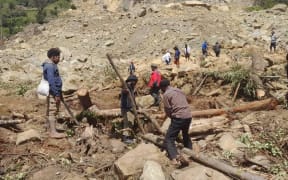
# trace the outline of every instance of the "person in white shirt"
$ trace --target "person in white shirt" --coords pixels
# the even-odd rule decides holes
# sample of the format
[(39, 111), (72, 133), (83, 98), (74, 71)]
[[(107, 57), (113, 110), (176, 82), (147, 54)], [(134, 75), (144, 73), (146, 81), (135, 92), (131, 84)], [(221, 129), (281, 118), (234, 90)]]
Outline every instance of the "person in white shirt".
[(188, 61), (190, 60), (190, 56), (191, 48), (185, 43), (184, 55), (187, 62)]
[(163, 61), (167, 64), (165, 65), (169, 65), (171, 61), (171, 55), (169, 51), (165, 51), (167, 52), (162, 56), (162, 61)]

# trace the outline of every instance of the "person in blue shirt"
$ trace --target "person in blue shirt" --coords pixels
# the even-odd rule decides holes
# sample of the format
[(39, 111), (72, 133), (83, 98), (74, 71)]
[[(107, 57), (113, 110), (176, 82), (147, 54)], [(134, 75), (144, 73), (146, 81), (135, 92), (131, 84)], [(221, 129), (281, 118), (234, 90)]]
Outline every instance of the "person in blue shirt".
[(47, 60), (42, 64), (43, 68), (43, 76), (46, 81), (48, 81), (49, 85), (49, 94), (47, 97), (47, 109), (46, 114), (49, 128), (50, 132), (50, 137), (55, 138), (62, 138), (67, 136), (63, 133), (58, 133), (56, 129), (56, 122), (58, 114), (59, 113), (60, 103), (63, 97), (62, 96), (62, 79), (61, 79), (57, 65), (59, 63), (60, 59), (60, 53), (61, 53), (60, 49), (56, 48), (52, 48), (48, 50), (47, 55), (49, 59)]
[(181, 54), (179, 49), (176, 45), (174, 48), (175, 52), (174, 57), (174, 62), (179, 69), (180, 64), (179, 59), (180, 61), (180, 54)]
[(202, 45), (202, 53), (204, 57), (207, 57), (208, 53), (208, 45), (207, 41), (204, 41)]

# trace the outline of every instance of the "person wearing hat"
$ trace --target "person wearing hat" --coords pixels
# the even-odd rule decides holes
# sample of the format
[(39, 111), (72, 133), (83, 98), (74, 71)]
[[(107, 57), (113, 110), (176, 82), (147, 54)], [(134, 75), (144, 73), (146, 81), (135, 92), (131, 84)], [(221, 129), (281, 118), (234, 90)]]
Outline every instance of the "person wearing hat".
[(183, 141), (184, 147), (192, 149), (192, 143), (190, 137), (188, 133), (191, 121), (192, 121), (192, 116), (191, 109), (187, 101), (186, 95), (179, 89), (170, 86), (170, 81), (165, 79), (160, 82), (160, 88), (163, 93), (163, 101), (165, 113), (166, 114), (162, 117), (164, 121), (168, 116), (171, 120), (171, 123), (167, 131), (164, 142), (164, 147), (165, 147), (169, 157), (174, 165), (179, 166), (177, 165), (184, 166), (188, 166), (189, 162), (182, 156), (178, 153), (175, 144), (176, 139), (180, 131), (182, 131)]
[(152, 72), (150, 76), (150, 79), (148, 85), (150, 89), (150, 94), (154, 99), (154, 104), (153, 102), (152, 106), (159, 106), (161, 100), (160, 95), (159, 88), (159, 84), (161, 80), (161, 75), (156, 64), (151, 64), (151, 68)]
[[(131, 100), (129, 96), (129, 90), (132, 96), (132, 99), (136, 105), (135, 100), (135, 87), (137, 83), (138, 79), (135, 75), (131, 75), (127, 78), (126, 82), (128, 89), (122, 88), (121, 93), (121, 99), (120, 97), (121, 103), (121, 114), (123, 118), (123, 129), (128, 129), (132, 127), (131, 122), (129, 122), (127, 113), (130, 111), (131, 113), (132, 111), (132, 104)], [(133, 143), (133, 140), (129, 131), (123, 131), (122, 140), (125, 143), (129, 144)]]

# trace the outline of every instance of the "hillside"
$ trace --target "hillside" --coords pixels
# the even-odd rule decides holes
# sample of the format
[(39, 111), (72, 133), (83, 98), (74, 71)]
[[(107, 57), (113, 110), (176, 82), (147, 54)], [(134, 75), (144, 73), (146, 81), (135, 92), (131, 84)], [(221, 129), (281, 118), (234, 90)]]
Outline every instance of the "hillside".
[[(190, 1), (161, 1), (151, 0), (136, 2), (122, 0), (72, 0), (77, 8), (62, 12), (56, 19), (44, 24), (31, 24), (22, 31), (13, 36), (1, 46), (0, 53), (1, 62), (0, 73), (0, 120), (14, 113), (21, 114), (26, 121), (17, 125), (0, 125), (1, 158), (0, 169), (1, 179), (123, 179), (125, 172), (118, 163), (138, 145), (157, 156), (156, 160), (161, 166), (166, 179), (185, 179), (205, 171), (216, 179), (233, 179), (233, 178), (213, 170), (191, 161), (191, 167), (201, 168), (194, 172), (187, 169), (177, 171), (172, 167), (164, 153), (155, 152), (153, 147), (144, 147), (138, 131), (135, 136), (137, 143), (133, 146), (125, 146), (111, 130), (122, 117), (103, 117), (93, 113), (83, 113), (75, 91), (81, 88), (89, 89), (92, 102), (101, 110), (113, 111), (119, 107), (119, 96), (121, 85), (106, 57), (107, 53), (111, 54), (116, 65), (124, 79), (128, 76), (127, 67), (132, 60), (136, 66), (136, 75), (140, 78), (137, 87), (139, 107), (144, 110), (164, 128), (168, 121), (162, 122), (156, 117), (164, 111), (149, 107), (151, 99), (147, 92), (147, 78), (150, 73), (150, 63), (158, 64), (163, 77), (170, 79), (173, 86), (180, 88), (186, 93), (192, 110), (227, 109), (272, 98), (277, 100), (277, 105), (248, 111), (225, 112), (225, 116), (195, 117), (195, 130), (204, 124), (210, 127), (209, 131), (192, 133), (193, 151), (212, 157), (239, 169), (243, 169), (268, 179), (281, 179), (287, 176), (287, 135), (288, 130), (285, 94), (287, 90), (285, 48), (288, 41), (287, 25), (288, 21), (287, 6), (279, 4), (270, 9), (249, 12), (246, 8), (252, 5), (250, 0), (236, 1), (209, 0), (200, 2)], [(60, 119), (61, 129), (72, 137), (59, 140), (49, 138), (45, 128), (45, 99), (36, 95), (36, 88), (42, 77), (42, 64), (46, 58), (46, 53), (52, 46), (61, 48), (60, 73), (63, 79), (63, 89), (66, 101), (80, 122), (79, 126), (74, 124), (63, 108)], [(173, 47), (178, 46), (182, 53), (186, 42), (191, 48), (192, 61), (186, 61), (181, 56), (179, 69), (173, 64), (166, 66), (161, 59), (166, 49), (174, 53)], [(35, 137), (41, 141), (30, 141), (15, 146), (15, 142), (21, 132), (25, 132), (34, 128), (38, 133)], [(276, 53), (269, 53), (270, 37), (272, 29), (277, 33), (278, 44)], [(139, 163), (128, 173), (131, 178), (139, 179), (144, 164)], [(203, 59), (200, 45), (206, 40), (209, 44), (209, 56)], [(222, 50), (219, 58), (215, 57), (211, 47), (217, 42), (221, 44)], [(148, 123), (146, 130), (151, 133), (158, 134), (153, 126)], [(90, 138), (83, 140), (83, 131), (93, 132)], [(132, 152), (142, 157), (141, 152)], [(140, 116), (145, 123), (147, 118)], [(205, 123), (215, 120), (218, 122)]]

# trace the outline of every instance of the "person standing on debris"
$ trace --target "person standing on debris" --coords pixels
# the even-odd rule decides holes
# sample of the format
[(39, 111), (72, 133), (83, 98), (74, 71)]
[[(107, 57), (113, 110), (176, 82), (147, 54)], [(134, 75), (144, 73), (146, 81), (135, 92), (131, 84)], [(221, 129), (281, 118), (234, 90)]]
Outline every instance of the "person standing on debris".
[(133, 75), (135, 73), (136, 69), (134, 64), (133, 61), (131, 61), (129, 66), (128, 71), (130, 74), (131, 75)]
[(56, 122), (59, 111), (60, 105), (61, 100), (63, 99), (62, 92), (62, 80), (60, 76), (57, 64), (59, 63), (60, 59), (60, 53), (61, 53), (60, 49), (56, 48), (52, 48), (48, 50), (47, 55), (49, 59), (47, 60), (42, 64), (43, 68), (43, 76), (46, 81), (48, 81), (49, 85), (49, 94), (47, 97), (47, 109), (46, 114), (50, 131), (50, 137), (55, 138), (61, 138), (66, 137), (66, 135), (62, 133), (58, 133), (56, 129)]
[(148, 85), (150, 88), (150, 95), (154, 98), (154, 102), (152, 106), (159, 106), (161, 100), (160, 97), (159, 86), (161, 79), (161, 75), (156, 64), (151, 64), (151, 68), (152, 72), (150, 77), (150, 81), (149, 81)]
[(271, 34), (271, 41), (270, 48), (270, 52), (272, 52), (272, 47), (274, 50), (274, 54), (276, 52), (277, 38), (274, 31), (272, 31)]
[(187, 62), (188, 61), (190, 60), (190, 56), (191, 48), (185, 43), (184, 55)]
[(204, 58), (208, 56), (208, 45), (207, 41), (204, 41), (202, 45), (202, 54), (204, 57)]
[[(288, 40), (286, 43), (286, 60), (288, 64)], [(288, 77), (288, 76), (287, 75), (287, 77)]]
[(179, 49), (176, 45), (174, 48), (175, 52), (174, 57), (174, 62), (179, 69), (180, 64), (179, 60), (180, 62), (180, 54), (181, 54)]
[(192, 143), (190, 137), (188, 133), (191, 121), (192, 121), (192, 116), (191, 109), (187, 101), (186, 95), (178, 88), (174, 88), (170, 86), (170, 81), (165, 79), (160, 82), (160, 88), (163, 93), (163, 99), (165, 114), (165, 116), (161, 118), (165, 120), (167, 117), (171, 118), (171, 123), (167, 131), (164, 142), (164, 145), (167, 151), (169, 157), (174, 165), (186, 166), (189, 164), (177, 151), (175, 144), (176, 139), (180, 131), (182, 132), (184, 147), (192, 149)]
[(169, 65), (171, 61), (171, 55), (169, 51), (167, 49), (166, 53), (162, 56), (162, 61), (163, 61), (167, 64), (165, 65)]
[(123, 118), (123, 130), (122, 141), (125, 143), (129, 144), (133, 143), (133, 140), (131, 136), (131, 131), (130, 133), (132, 127), (131, 122), (129, 122), (127, 113), (130, 111), (131, 113), (132, 111), (132, 105), (133, 107), (131, 100), (129, 96), (129, 90), (130, 92), (133, 100), (136, 105), (135, 96), (135, 87), (138, 81), (138, 78), (134, 75), (130, 75), (127, 79), (126, 81), (128, 89), (124, 89), (124, 87), (121, 91), (121, 114)]
[(221, 46), (217, 41), (213, 47), (213, 51), (215, 52), (216, 57), (219, 57), (221, 49)]

